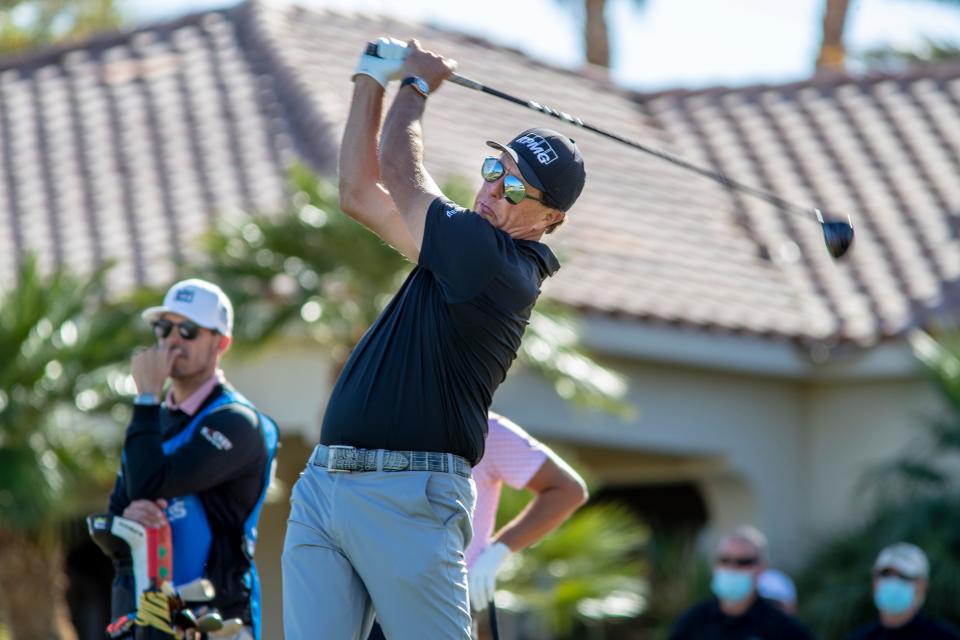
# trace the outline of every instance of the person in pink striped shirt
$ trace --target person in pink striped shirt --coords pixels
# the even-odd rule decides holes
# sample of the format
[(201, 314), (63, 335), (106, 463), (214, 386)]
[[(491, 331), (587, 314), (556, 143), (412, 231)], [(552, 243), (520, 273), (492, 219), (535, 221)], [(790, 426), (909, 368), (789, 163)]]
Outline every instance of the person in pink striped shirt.
[[(533, 544), (562, 524), (589, 497), (584, 481), (563, 459), (507, 418), (490, 411), (484, 457), (473, 469), (473, 478), (477, 487), (477, 502), (473, 522), (473, 538), (465, 553), (468, 572), (470, 601), (474, 612), (484, 610), (495, 594), (497, 572), (511, 555)], [(493, 532), (502, 484), (518, 489), (525, 489), (535, 493), (534, 498), (520, 514), (498, 531)]]

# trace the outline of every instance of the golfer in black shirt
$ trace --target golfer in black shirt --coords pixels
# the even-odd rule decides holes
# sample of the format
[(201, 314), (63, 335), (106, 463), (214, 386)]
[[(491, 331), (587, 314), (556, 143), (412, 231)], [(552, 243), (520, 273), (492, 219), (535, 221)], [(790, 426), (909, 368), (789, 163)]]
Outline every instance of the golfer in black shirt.
[[(459, 208), (443, 195), (423, 165), (422, 117), (430, 97), (454, 69), (456, 63), (421, 49), (418, 43), (380, 39), (376, 57), (363, 55), (358, 65), (353, 99), (340, 154), (341, 208), (417, 265), (384, 311), (359, 342), (336, 383), (324, 417), (320, 441), (294, 490), (283, 557), (284, 623), (286, 640), (366, 638), (374, 612), (390, 640), (471, 637), (464, 549), (470, 541), (475, 492), (470, 469), (483, 455), (488, 410), (494, 393), (514, 359), (543, 280), (560, 267), (552, 251), (539, 239), (560, 225), (585, 185), (583, 160), (573, 141), (555, 131), (531, 128), (505, 146), (490, 142), (497, 155), (476, 158), (483, 178), (472, 209)], [(391, 78), (403, 80), (380, 132), (384, 87)]]

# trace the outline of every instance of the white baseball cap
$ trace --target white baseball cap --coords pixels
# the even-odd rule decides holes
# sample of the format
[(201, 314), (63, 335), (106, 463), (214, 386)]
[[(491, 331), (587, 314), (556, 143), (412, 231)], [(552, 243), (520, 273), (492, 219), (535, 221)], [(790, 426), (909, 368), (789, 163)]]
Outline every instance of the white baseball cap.
[(910, 578), (927, 578), (929, 574), (929, 563), (925, 553), (918, 547), (912, 544), (901, 542), (884, 548), (880, 553), (874, 565), (874, 572), (878, 573), (884, 569), (892, 568), (904, 576)]
[(186, 317), (200, 326), (215, 330), (225, 336), (231, 336), (233, 323), (233, 308), (229, 299), (217, 285), (201, 279), (192, 278), (178, 282), (169, 289), (164, 298), (162, 306), (151, 307), (142, 312), (141, 317), (148, 322), (155, 322), (165, 313), (173, 313)]

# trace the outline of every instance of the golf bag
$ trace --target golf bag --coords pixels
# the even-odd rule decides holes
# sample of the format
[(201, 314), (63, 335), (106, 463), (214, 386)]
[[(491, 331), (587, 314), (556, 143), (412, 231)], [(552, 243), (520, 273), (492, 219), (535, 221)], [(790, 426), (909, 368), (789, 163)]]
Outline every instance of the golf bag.
[(93, 540), (114, 562), (121, 588), (113, 590), (111, 609), (115, 617), (107, 628), (107, 637), (112, 639), (129, 638), (136, 640), (168, 640), (176, 637), (173, 620), (177, 612), (171, 610), (165, 590), (172, 591), (173, 568), (172, 541), (169, 524), (159, 527), (146, 527), (134, 521), (110, 514), (97, 514), (87, 517), (88, 532)]

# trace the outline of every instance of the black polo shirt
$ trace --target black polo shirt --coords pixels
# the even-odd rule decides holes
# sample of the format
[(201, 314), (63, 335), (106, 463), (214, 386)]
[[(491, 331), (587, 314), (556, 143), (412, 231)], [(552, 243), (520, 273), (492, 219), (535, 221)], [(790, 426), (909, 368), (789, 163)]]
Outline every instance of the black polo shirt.
[(325, 412), (320, 440), (324, 444), (396, 450), (437, 451), (458, 454), (475, 464), (483, 456), (488, 410), (494, 393), (513, 362), (543, 280), (557, 271), (559, 264), (550, 249), (540, 242), (515, 240), (477, 214), (438, 197), (427, 212), (419, 263), (383, 312), (358, 343), (338, 379)]
[(954, 627), (943, 622), (928, 617), (920, 613), (908, 623), (896, 628), (886, 628), (878, 622), (859, 628), (849, 635), (848, 640), (960, 640), (960, 632)]
[(763, 598), (758, 598), (744, 614), (734, 617), (726, 615), (721, 609), (715, 597), (696, 605), (681, 616), (669, 636), (670, 640), (811, 640), (812, 636), (806, 628), (794, 619)]

